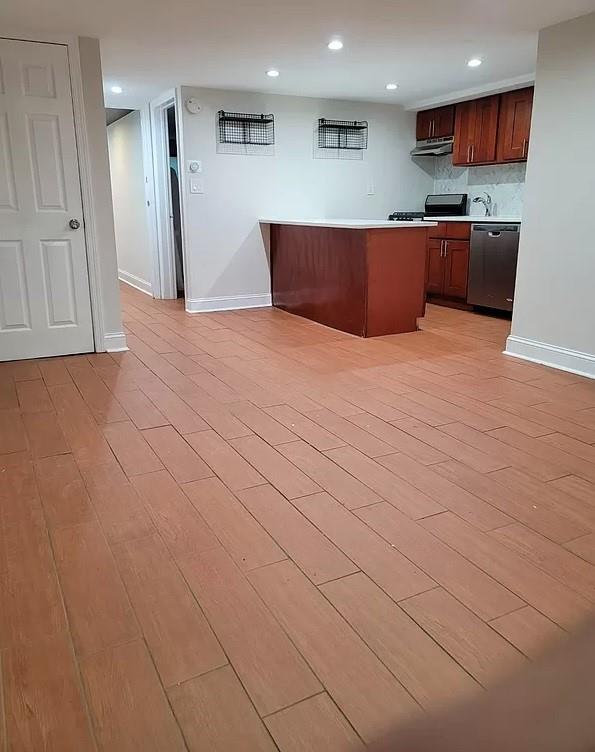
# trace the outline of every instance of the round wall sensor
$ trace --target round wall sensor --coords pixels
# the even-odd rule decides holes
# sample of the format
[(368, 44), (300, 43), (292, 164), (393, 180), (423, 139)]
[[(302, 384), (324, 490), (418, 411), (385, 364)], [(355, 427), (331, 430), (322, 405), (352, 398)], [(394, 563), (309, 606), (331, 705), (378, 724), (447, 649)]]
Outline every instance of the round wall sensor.
[(201, 111), (201, 106), (199, 102), (196, 98), (188, 98), (185, 102), (185, 106), (189, 113), (193, 114), (197, 114)]

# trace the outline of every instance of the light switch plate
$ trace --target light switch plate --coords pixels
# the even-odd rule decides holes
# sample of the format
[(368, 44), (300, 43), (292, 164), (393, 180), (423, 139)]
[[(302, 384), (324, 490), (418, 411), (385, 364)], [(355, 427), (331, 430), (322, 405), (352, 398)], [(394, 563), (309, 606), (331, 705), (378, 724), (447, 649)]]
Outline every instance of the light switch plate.
[(190, 177), (190, 194), (204, 194), (204, 185), (202, 179), (198, 177)]

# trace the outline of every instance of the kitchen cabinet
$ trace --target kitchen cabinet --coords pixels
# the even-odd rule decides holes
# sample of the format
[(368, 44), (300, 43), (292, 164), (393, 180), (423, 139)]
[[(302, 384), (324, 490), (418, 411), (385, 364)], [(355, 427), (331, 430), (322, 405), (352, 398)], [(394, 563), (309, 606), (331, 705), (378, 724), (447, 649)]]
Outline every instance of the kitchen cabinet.
[(448, 297), (458, 298), (465, 300), (467, 295), (469, 261), (470, 245), (469, 241), (460, 241), (444, 240), (444, 279), (443, 294)]
[(496, 150), (499, 119), (500, 95), (494, 95), (462, 103), (456, 107), (453, 153), (453, 164), (458, 166), (492, 163), (496, 160)]
[(426, 294), (432, 294), (439, 295), (443, 294), (444, 269), (443, 256), (443, 240), (435, 239), (429, 239), (428, 243), (427, 252), (426, 279)]
[(430, 138), (440, 138), (453, 136), (454, 128), (455, 109), (454, 105), (447, 106), (418, 112), (417, 119), (416, 136), (417, 140), (424, 140)]
[(501, 96), (498, 129), (497, 148), (497, 161), (502, 162), (527, 160), (533, 101), (533, 87), (522, 89), (505, 93)]
[(463, 222), (439, 222), (437, 226), (430, 229), (427, 247), (426, 272), (426, 295), (462, 301), (466, 300), (468, 280), (470, 224)]

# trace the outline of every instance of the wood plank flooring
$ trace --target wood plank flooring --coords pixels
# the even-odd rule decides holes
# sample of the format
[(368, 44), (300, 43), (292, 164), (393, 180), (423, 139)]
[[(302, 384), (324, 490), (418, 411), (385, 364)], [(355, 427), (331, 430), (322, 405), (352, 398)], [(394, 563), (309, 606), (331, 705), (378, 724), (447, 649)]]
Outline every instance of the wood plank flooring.
[(540, 655), (595, 609), (595, 382), (501, 355), (509, 324), (504, 320), (429, 305), (421, 332), (362, 340), (270, 308), (188, 316), (179, 301), (156, 301), (124, 285), (121, 296), (130, 352), (0, 364), (0, 749), (8, 751), (159, 750), (285, 752), (360, 750), (390, 725), (481, 691)]

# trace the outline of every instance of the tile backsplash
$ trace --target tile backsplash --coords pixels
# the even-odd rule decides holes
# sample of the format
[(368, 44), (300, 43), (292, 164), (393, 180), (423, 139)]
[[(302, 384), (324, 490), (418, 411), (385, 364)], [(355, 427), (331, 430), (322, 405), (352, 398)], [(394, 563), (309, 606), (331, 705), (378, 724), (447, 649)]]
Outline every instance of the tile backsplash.
[(440, 157), (435, 157), (434, 188), (434, 194), (451, 193), (467, 193), (469, 197), (468, 214), (483, 216), (484, 210), (482, 204), (472, 204), (472, 199), (486, 191), (493, 197), (495, 215), (522, 216), (522, 202), (525, 179), (526, 162), (472, 167), (453, 167), (451, 154)]

